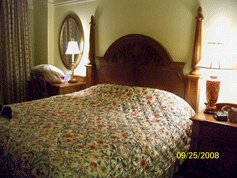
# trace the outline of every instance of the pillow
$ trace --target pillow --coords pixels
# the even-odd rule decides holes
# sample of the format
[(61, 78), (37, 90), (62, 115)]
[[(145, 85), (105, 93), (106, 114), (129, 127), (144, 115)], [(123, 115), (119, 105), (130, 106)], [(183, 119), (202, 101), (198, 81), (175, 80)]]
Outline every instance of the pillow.
[(52, 65), (48, 64), (42, 64), (40, 65), (39, 65), (32, 67), (32, 71), (40, 72), (43, 73), (45, 80), (49, 82), (56, 83), (63, 83), (64, 80), (63, 80), (65, 76), (64, 72), (58, 68)]

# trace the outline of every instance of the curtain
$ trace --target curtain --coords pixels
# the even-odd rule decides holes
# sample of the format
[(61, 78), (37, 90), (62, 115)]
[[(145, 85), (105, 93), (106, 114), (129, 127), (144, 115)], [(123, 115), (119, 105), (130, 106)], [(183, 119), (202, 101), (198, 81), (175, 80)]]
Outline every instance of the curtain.
[(30, 77), (30, 71), (32, 58), (31, 49), (30, 37), (28, 15), (28, 4), (27, 0), (0, 0), (0, 36), (1, 34), (0, 43), (0, 85), (1, 103), (8, 104), (18, 102), (26, 101), (29, 94), (28, 89), (28, 81)]

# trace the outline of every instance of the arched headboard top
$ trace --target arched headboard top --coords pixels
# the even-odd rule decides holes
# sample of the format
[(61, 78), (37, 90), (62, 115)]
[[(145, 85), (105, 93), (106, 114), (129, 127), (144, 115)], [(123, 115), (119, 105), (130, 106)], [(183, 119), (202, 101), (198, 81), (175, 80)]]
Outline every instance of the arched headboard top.
[[(135, 65), (146, 65), (165, 66), (169, 65), (174, 61), (168, 52), (159, 42), (152, 38), (148, 36), (139, 34), (129, 34), (124, 36), (123, 36), (113, 42), (107, 50), (104, 56), (104, 59), (111, 62), (120, 63), (125, 63)], [(127, 61), (122, 61), (122, 60), (126, 60)]]
[(129, 34), (119, 38), (112, 43), (109, 47), (105, 53), (103, 57), (94, 57), (92, 76), (91, 80), (93, 85), (101, 83), (109, 83), (133, 86), (137, 86), (157, 88), (166, 90), (174, 93), (184, 98), (185, 90), (185, 79), (183, 73), (183, 68), (186, 63), (180, 62), (174, 62), (170, 55), (167, 51), (159, 42), (148, 36), (139, 34)]

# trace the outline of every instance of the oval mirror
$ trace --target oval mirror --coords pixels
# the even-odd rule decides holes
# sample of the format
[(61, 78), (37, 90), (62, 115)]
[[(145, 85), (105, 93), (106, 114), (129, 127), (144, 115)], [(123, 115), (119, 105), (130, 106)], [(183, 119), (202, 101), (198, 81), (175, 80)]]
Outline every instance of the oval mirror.
[(61, 26), (59, 40), (59, 48), (61, 59), (65, 67), (70, 70), (72, 67), (72, 55), (69, 55), (65, 54), (67, 47), (69, 41), (77, 41), (79, 47), (80, 53), (81, 54), (75, 54), (74, 61), (74, 68), (78, 65), (81, 59), (83, 53), (84, 45), (84, 34), (82, 24), (79, 18), (76, 14), (70, 14), (66, 16)]

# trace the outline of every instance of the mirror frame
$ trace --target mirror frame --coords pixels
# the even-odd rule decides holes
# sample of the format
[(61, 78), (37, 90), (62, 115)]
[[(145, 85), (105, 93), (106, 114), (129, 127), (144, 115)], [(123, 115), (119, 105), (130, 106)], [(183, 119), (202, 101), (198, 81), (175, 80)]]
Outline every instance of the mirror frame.
[[(60, 28), (59, 39), (58, 46), (59, 44), (59, 51), (61, 59), (61, 60), (66, 68), (70, 70), (72, 69), (72, 66), (74, 66), (75, 69), (79, 64), (81, 60), (82, 54), (83, 56), (84, 46), (84, 33), (82, 24), (80, 18), (74, 13), (69, 13), (64, 19), (62, 23)], [(79, 28), (79, 32), (81, 35), (76, 40), (74, 37), (74, 40), (78, 42), (79, 48), (81, 52), (81, 54), (75, 55), (75, 58), (74, 65), (67, 64), (65, 57), (65, 53), (66, 49), (65, 49), (61, 46), (65, 46), (63, 44), (63, 31), (65, 27), (67, 20), (71, 18), (72, 18), (75, 22), (77, 26), (78, 30)]]

